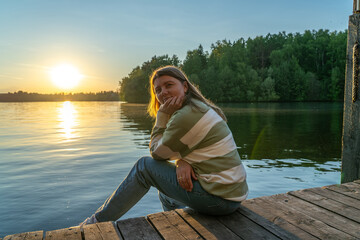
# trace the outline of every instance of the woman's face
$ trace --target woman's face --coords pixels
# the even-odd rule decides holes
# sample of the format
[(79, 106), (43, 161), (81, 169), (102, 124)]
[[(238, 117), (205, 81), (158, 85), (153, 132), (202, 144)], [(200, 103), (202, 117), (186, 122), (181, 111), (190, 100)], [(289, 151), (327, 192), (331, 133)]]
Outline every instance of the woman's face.
[(155, 79), (154, 82), (154, 90), (158, 101), (162, 104), (168, 100), (169, 98), (178, 97), (182, 97), (184, 98), (186, 93), (188, 89), (188, 85), (186, 81), (182, 82), (175, 78), (170, 76), (165, 75)]

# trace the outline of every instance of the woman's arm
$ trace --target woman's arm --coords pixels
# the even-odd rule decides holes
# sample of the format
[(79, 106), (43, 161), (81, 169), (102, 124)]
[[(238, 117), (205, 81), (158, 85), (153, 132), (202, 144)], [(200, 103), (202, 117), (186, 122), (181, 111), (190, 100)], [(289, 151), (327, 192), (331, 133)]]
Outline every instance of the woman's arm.
[(159, 160), (172, 160), (181, 158), (179, 151), (172, 150), (170, 144), (166, 144), (165, 142), (172, 142), (171, 139), (177, 137), (183, 131), (181, 127), (176, 124), (171, 124), (167, 128), (167, 124), (170, 118), (175, 119), (174, 113), (182, 107), (183, 102), (183, 98), (177, 97), (172, 98), (168, 99), (165, 103), (161, 105), (157, 114), (156, 122), (153, 129), (151, 136), (150, 148), (150, 152), (153, 158)]

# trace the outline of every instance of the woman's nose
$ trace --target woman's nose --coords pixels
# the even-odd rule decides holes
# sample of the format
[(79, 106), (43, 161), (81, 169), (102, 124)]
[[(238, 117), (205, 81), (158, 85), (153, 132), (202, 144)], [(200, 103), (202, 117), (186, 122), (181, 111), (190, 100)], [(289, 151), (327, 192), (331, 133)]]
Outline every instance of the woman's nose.
[(166, 88), (164, 88), (163, 90), (162, 88), (161, 94), (162, 96), (166, 96), (168, 92)]

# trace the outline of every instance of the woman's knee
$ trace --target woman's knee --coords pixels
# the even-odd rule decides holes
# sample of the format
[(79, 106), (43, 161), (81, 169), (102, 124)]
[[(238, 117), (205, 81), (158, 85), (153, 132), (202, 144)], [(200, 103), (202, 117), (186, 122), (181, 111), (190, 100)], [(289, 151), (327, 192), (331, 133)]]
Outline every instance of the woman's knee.
[(137, 163), (136, 161), (135, 165), (139, 170), (144, 170), (148, 167), (146, 166), (152, 165), (155, 160), (152, 158), (148, 156), (144, 156), (137, 160)]
[(135, 167), (137, 171), (138, 172), (145, 173), (152, 175), (152, 172), (156, 172), (160, 170), (158, 169), (161, 169), (161, 164), (163, 164), (166, 162), (156, 160), (151, 157), (145, 156), (137, 160), (136, 164), (135, 162)]
[(142, 156), (144, 157), (139, 158), (135, 164), (136, 165), (144, 165), (146, 161), (150, 158), (151, 160), (151, 157), (146, 156)]
[(144, 156), (137, 160), (138, 161), (134, 164), (143, 168), (147, 168), (164, 164), (168, 163), (166, 162), (168, 161), (164, 161), (156, 160), (151, 157), (147, 156)]

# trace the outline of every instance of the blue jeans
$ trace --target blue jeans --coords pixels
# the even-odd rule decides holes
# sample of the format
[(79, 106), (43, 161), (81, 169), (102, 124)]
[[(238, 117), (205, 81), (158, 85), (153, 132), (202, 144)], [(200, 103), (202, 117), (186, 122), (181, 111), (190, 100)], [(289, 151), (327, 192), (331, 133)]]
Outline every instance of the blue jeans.
[(179, 185), (176, 175), (176, 168), (174, 164), (167, 161), (157, 161), (150, 157), (141, 157), (135, 164), (128, 175), (118, 187), (95, 213), (96, 219), (101, 222), (106, 221), (114, 221), (118, 219), (123, 215), (143, 197), (147, 193), (151, 186), (156, 187), (159, 191), (159, 197), (164, 210), (172, 210), (179, 208), (189, 207), (201, 213), (213, 215), (220, 215), (229, 214), (233, 212), (240, 206), (240, 202), (229, 201), (217, 196), (212, 195), (203, 189), (198, 181), (193, 181), (193, 188), (191, 192), (188, 192)]

